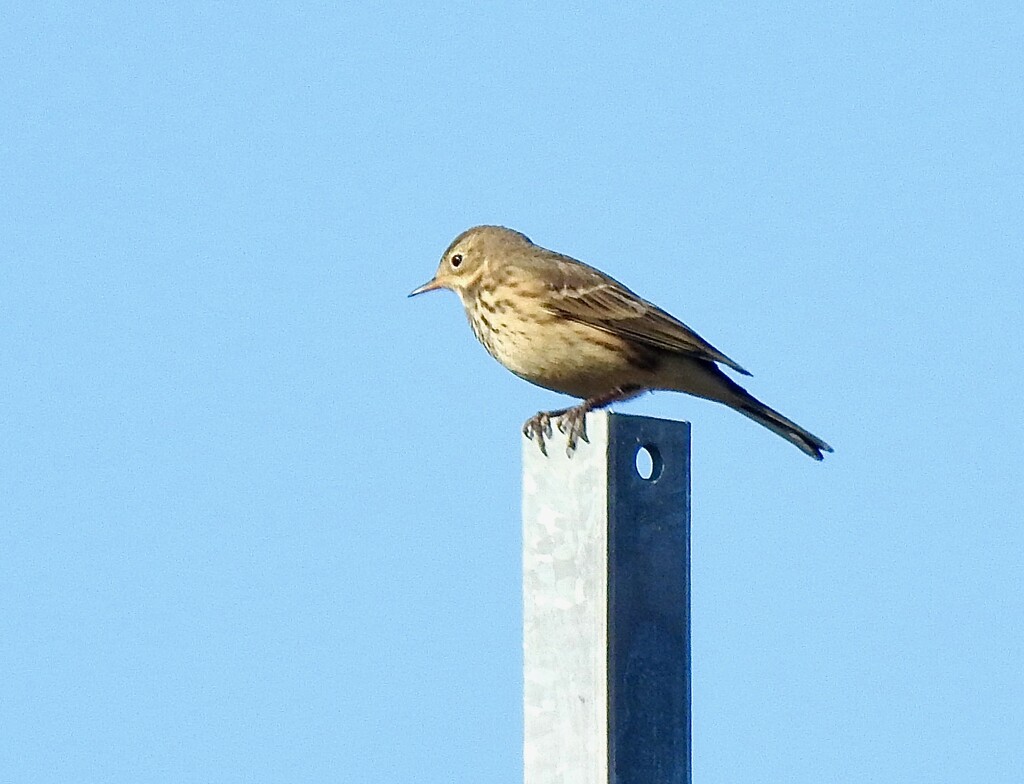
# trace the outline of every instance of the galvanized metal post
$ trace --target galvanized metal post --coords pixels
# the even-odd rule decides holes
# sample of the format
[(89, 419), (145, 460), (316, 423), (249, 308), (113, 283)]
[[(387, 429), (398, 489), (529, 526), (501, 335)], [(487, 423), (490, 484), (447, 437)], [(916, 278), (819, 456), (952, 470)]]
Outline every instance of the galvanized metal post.
[[(691, 770), (689, 566), (690, 494), (690, 424), (597, 411), (587, 416), (588, 443), (582, 443), (571, 459), (564, 454), (564, 442), (555, 434), (545, 458), (533, 441), (523, 440), (523, 503), (525, 784), (690, 784)], [(637, 453), (643, 448), (651, 458), (649, 479), (642, 478), (637, 467)]]

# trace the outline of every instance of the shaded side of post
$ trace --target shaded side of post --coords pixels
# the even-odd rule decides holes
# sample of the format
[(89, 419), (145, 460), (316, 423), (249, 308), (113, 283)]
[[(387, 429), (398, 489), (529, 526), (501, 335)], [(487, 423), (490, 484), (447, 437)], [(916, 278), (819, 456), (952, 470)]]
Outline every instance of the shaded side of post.
[[(615, 784), (689, 784), (691, 769), (690, 548), (690, 424), (649, 418), (611, 415), (609, 427), (608, 639), (609, 683), (609, 755)], [(651, 474), (646, 481), (637, 472), (636, 455), (642, 447), (650, 454)]]
[[(545, 458), (533, 442), (523, 441), (524, 698), (525, 784), (689, 784), (690, 772), (689, 515), (689, 424), (599, 412), (588, 416), (589, 444), (584, 443), (570, 460), (559, 437), (551, 441)], [(646, 480), (637, 471), (636, 456), (642, 446), (653, 458), (653, 471)]]

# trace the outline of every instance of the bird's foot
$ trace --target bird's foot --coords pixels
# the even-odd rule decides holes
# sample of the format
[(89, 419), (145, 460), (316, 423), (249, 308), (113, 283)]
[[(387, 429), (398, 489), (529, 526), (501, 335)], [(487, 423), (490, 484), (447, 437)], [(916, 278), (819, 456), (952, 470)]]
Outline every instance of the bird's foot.
[(614, 389), (603, 395), (593, 397), (574, 407), (553, 411), (539, 412), (524, 423), (522, 434), (532, 440), (536, 439), (542, 453), (547, 457), (546, 440), (553, 436), (552, 422), (557, 421), (557, 429), (567, 437), (566, 454), (571, 459), (580, 441), (590, 443), (586, 430), (586, 415), (591, 411), (603, 408), (615, 402), (627, 400), (640, 394), (645, 390), (637, 386), (622, 386)]
[(589, 440), (586, 430), (586, 416), (591, 407), (585, 403), (575, 407), (567, 409), (559, 415), (557, 427), (559, 431), (567, 436), (566, 453), (570, 459), (575, 452), (579, 439), (589, 444)]
[(531, 440), (536, 439), (541, 452), (547, 457), (546, 441), (544, 439), (552, 437), (553, 433), (552, 424), (552, 419), (557, 417), (560, 412), (539, 412), (525, 421), (522, 432), (525, 436)]

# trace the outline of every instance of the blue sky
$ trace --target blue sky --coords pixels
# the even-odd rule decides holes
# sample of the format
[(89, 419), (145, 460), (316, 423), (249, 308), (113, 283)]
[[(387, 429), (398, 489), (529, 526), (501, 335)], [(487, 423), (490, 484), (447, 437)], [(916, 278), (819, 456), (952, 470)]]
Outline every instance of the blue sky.
[(345, 4), (25, 4), (7, 11), (0, 37), (0, 442), (0, 724), (0, 780), (39, 782), (518, 782), (521, 772), (519, 425), (530, 414), (565, 402), (506, 373), (475, 343), (452, 294), (405, 300), (456, 234), (475, 223), (501, 223), (603, 269), (675, 314), (754, 373), (749, 390), (837, 448), (821, 465), (733, 412), (677, 394), (649, 395), (619, 410), (693, 421), (694, 782), (1010, 782), (1024, 780), (1024, 418), (1021, 414), (1024, 256), (1024, 16), (1018, 3), (793, 3), (685, 7)]

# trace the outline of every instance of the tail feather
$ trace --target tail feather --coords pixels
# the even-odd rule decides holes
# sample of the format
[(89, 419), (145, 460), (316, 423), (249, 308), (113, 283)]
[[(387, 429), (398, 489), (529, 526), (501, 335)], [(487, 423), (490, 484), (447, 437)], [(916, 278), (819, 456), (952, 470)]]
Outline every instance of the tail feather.
[(672, 389), (724, 404), (736, 410), (790, 442), (808, 455), (819, 461), (823, 459), (823, 452), (833, 452), (832, 447), (822, 440), (758, 400), (733, 380), (712, 362), (676, 354), (668, 357), (669, 362), (666, 374), (671, 383), (654, 388)]
[(797, 446), (800, 450), (819, 461), (823, 459), (823, 452), (833, 452), (832, 447), (819, 438), (750, 395), (746, 393), (743, 400), (735, 406), (736, 410)]

